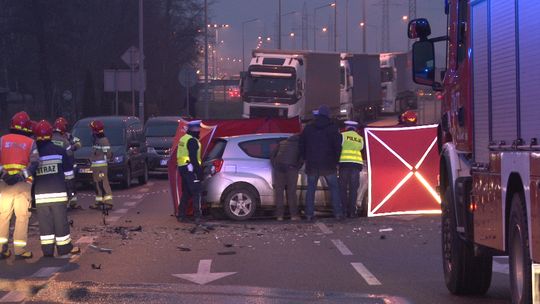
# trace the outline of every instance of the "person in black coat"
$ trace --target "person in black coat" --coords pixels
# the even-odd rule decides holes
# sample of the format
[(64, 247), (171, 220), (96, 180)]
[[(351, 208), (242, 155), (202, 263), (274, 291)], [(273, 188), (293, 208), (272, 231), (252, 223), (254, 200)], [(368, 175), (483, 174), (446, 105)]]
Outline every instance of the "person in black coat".
[(322, 105), (318, 111), (314, 111), (315, 119), (312, 123), (306, 126), (300, 136), (300, 150), (302, 158), (305, 160), (308, 183), (306, 196), (305, 209), (306, 218), (311, 221), (314, 217), (314, 203), (316, 187), (320, 176), (324, 177), (330, 189), (334, 215), (338, 220), (343, 218), (337, 175), (337, 167), (341, 152), (341, 144), (342, 138), (338, 127), (330, 118), (330, 112), (327, 106)]

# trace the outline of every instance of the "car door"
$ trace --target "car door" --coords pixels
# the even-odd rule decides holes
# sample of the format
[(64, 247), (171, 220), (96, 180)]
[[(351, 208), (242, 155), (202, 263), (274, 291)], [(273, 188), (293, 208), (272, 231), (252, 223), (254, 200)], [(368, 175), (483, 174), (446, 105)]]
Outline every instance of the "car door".
[(136, 128), (137, 128), (136, 124), (132, 124), (128, 126), (126, 133), (127, 133), (128, 152), (127, 152), (133, 177), (140, 175), (141, 167), (141, 151), (140, 153), (141, 143), (137, 137)]

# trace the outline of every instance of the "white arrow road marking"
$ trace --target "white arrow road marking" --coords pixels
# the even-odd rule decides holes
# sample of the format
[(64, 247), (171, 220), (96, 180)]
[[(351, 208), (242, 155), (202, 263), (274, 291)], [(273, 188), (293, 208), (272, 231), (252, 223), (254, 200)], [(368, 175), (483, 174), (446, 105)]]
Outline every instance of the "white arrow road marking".
[(361, 263), (351, 263), (351, 264), (354, 268), (364, 279), (369, 285), (382, 285), (380, 281)]
[(331, 234), (333, 233), (332, 230), (330, 230), (328, 226), (327, 227), (324, 223), (320, 222), (317, 222), (315, 225), (323, 232), (321, 233), (327, 234)]
[(210, 272), (212, 260), (200, 260), (198, 267), (197, 273), (187, 274), (171, 274), (174, 276), (182, 279), (187, 280), (200, 285), (204, 285), (213, 281), (232, 275), (238, 272), (228, 272), (212, 273)]
[(136, 206), (138, 202), (125, 202), (123, 205), (127, 207), (132, 207)]
[(353, 255), (353, 254), (349, 249), (341, 240), (337, 239), (333, 239), (331, 240), (334, 245), (335, 245), (342, 255)]

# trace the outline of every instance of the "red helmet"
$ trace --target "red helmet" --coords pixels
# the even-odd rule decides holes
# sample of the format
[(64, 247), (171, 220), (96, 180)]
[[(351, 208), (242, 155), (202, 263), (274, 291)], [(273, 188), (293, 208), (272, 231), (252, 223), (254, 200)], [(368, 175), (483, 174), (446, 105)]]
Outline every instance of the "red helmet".
[(34, 133), (37, 141), (44, 141), (51, 140), (53, 132), (53, 129), (49, 122), (45, 120), (41, 120), (41, 121), (37, 123), (34, 129)]
[(59, 133), (64, 134), (66, 131), (67, 133), (68, 126), (68, 122), (65, 118), (61, 117), (60, 117), (56, 119), (54, 123), (54, 131), (61, 132)]
[(25, 127), (25, 131), (29, 134), (33, 134), (35, 128), (37, 124), (37, 122), (33, 120), (30, 120), (26, 123)]
[(11, 120), (10, 129), (20, 130), (22, 131), (26, 131), (26, 124), (30, 121), (30, 117), (29, 116), (25, 111), (22, 111), (17, 113), (13, 116)]
[(417, 116), (416, 112), (410, 110), (406, 110), (401, 116), (401, 119), (404, 124), (409, 125), (416, 125), (417, 123)]
[(100, 134), (104, 132), (104, 123), (99, 120), (95, 120), (90, 123), (90, 127), (92, 130), (93, 134)]

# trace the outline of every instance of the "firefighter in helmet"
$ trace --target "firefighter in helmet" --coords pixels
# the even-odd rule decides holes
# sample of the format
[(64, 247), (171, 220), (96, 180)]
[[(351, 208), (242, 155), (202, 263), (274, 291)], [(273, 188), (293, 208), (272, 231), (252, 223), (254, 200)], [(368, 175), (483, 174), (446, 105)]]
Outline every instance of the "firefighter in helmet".
[(103, 122), (94, 119), (90, 124), (94, 140), (92, 153), (91, 156), (91, 167), (96, 190), (95, 204), (90, 206), (91, 209), (101, 209), (102, 207), (106, 209), (112, 209), (113, 205), (112, 200), (112, 191), (109, 183), (108, 174), (108, 162), (112, 157), (111, 147), (109, 141), (105, 135)]
[(186, 134), (181, 137), (178, 144), (177, 155), (177, 160), (178, 170), (182, 181), (182, 194), (179, 207), (178, 221), (185, 222), (186, 218), (187, 206), (190, 198), (192, 199), (193, 203), (195, 219), (195, 223), (199, 224), (201, 213), (201, 195), (202, 189), (201, 184), (203, 177), (203, 173), (201, 165), (201, 145), (199, 141), (200, 129), (201, 120), (188, 122)]
[(5, 135), (0, 138), (0, 170), (1, 174), (0, 189), (0, 259), (7, 258), (12, 254), (8, 247), (10, 219), (14, 213), (16, 217), (13, 238), (14, 249), (16, 257), (24, 259), (32, 258), (32, 252), (26, 250), (27, 241), (28, 223), (31, 213), (29, 212), (31, 192), (32, 177), (39, 164), (39, 157), (37, 148), (34, 140), (28, 137), (24, 129), (30, 118), (26, 112), (18, 112), (13, 116), (10, 126), (10, 134)]
[[(68, 127), (68, 123), (66, 119), (62, 117), (58, 117), (54, 122), (53, 129), (52, 142), (56, 145), (62, 148), (66, 151), (67, 156), (70, 160), (71, 165), (74, 166), (74, 153), (80, 146), (80, 140), (67, 132)], [(74, 179), (74, 174), (70, 178), (66, 177), (66, 182), (69, 199), (69, 208), (74, 209), (81, 208), (77, 203), (76, 189)]]
[(35, 126), (34, 133), (36, 137), (40, 163), (36, 171), (35, 184), (35, 193), (40, 232), (41, 248), (45, 257), (54, 257), (55, 246), (59, 256), (80, 253), (80, 249), (72, 245), (70, 234), (69, 224), (67, 216), (67, 209), (68, 195), (65, 180), (72, 179), (74, 174), (72, 165), (65, 149), (52, 143), (53, 129), (51, 125), (47, 121), (42, 120)]
[(28, 120), (23, 128), (23, 130), (26, 134), (26, 136), (30, 137), (34, 139), (35, 139), (33, 132), (34, 129), (37, 123), (36, 121), (32, 120)]
[(411, 110), (408, 110), (406, 111), (400, 115), (399, 122), (400, 125), (411, 126), (415, 126), (417, 123), (417, 113)]

